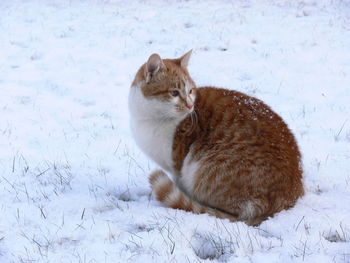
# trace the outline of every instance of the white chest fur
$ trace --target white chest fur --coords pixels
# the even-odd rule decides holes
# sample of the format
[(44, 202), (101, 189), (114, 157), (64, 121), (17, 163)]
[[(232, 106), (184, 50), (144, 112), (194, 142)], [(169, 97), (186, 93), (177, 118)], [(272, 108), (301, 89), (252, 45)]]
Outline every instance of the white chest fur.
[(129, 96), (129, 108), (131, 115), (130, 124), (132, 132), (136, 142), (143, 152), (149, 156), (150, 158), (164, 169), (170, 172), (173, 170), (172, 151), (173, 140), (176, 128), (179, 122), (162, 118), (162, 112), (167, 109), (161, 109), (164, 107), (161, 103), (154, 100), (146, 99), (141, 92), (139, 88), (135, 87), (132, 87)]

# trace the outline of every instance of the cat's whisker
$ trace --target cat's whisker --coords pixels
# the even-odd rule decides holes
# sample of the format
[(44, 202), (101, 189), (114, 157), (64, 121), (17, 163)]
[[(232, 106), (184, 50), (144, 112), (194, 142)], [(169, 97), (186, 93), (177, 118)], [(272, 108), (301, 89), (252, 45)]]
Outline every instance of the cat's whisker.
[(191, 113), (191, 115), (192, 127), (196, 126), (198, 122), (197, 114), (195, 110), (194, 109)]
[(189, 113), (191, 122), (190, 129), (185, 133), (189, 135), (195, 130), (197, 123), (198, 125), (198, 121), (197, 114), (195, 110), (193, 110), (190, 114)]

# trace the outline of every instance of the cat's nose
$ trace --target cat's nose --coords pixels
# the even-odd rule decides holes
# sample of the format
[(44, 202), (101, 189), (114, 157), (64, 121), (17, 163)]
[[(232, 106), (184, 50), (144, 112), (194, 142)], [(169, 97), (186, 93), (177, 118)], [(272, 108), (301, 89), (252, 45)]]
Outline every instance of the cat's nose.
[(192, 104), (186, 104), (186, 106), (190, 111), (192, 109), (194, 105)]

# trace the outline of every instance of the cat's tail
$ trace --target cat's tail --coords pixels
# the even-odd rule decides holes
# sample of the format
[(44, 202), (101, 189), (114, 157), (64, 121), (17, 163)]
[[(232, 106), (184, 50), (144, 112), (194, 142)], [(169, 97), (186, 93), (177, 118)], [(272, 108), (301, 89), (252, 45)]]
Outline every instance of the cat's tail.
[(232, 221), (240, 221), (237, 217), (228, 213), (203, 205), (196, 201), (190, 198), (177, 187), (168, 177), (163, 171), (157, 170), (150, 175), (149, 179), (153, 192), (158, 200), (168, 207), (176, 209), (180, 209), (198, 214), (208, 213), (210, 215), (215, 216), (219, 218), (228, 219)]

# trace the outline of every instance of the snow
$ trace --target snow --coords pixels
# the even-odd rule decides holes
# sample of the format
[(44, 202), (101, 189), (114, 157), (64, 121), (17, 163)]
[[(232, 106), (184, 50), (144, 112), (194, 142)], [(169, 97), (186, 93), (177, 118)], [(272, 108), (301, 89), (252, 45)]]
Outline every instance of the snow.
[[(101, 1), (64, 0), (36, 1), (2, 0), (0, 6), (0, 262), (279, 262), (350, 262), (350, 4), (348, 0), (192, 1)], [(295, 134), (303, 154), (304, 178), (306, 193), (292, 209), (279, 213), (256, 227), (163, 207), (152, 197), (146, 176), (156, 167), (136, 146), (129, 130), (129, 116), (127, 101), (130, 84), (138, 68), (154, 51), (169, 59), (181, 55), (193, 48), (189, 70), (198, 85), (213, 85), (241, 91), (262, 99), (283, 117)]]

